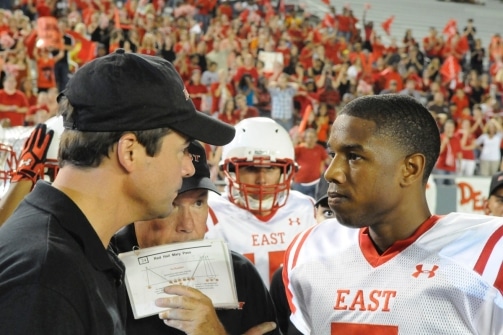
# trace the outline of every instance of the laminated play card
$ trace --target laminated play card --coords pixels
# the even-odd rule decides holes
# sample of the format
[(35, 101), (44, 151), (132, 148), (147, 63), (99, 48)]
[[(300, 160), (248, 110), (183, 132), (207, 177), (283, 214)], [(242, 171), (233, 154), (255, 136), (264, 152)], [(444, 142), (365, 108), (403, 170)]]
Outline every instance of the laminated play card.
[(177, 284), (186, 285), (198, 289), (210, 298), (216, 308), (238, 308), (238, 303), (231, 257), (225, 242), (218, 240), (202, 240), (170, 244), (141, 249), (119, 254), (119, 258), (124, 262), (126, 269), (125, 277), (126, 285), (135, 319), (157, 314), (166, 309), (155, 306), (155, 302), (157, 298), (169, 296), (162, 289), (167, 286)]

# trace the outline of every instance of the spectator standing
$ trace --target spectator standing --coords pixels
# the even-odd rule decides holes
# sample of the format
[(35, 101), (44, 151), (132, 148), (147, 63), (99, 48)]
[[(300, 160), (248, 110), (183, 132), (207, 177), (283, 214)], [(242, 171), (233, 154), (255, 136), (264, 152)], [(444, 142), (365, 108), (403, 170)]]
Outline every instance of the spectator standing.
[(234, 87), (229, 80), (229, 75), (228, 70), (218, 70), (218, 82), (214, 82), (210, 87), (210, 91), (212, 99), (212, 103), (211, 114), (218, 112), (223, 109), (225, 103), (228, 99), (233, 97), (235, 93)]
[(214, 83), (218, 82), (218, 78), (217, 63), (212, 61), (208, 63), (208, 68), (204, 71), (202, 73), (201, 79), (201, 83), (205, 85), (209, 88), (210, 85)]
[[(110, 49), (110, 44), (111, 36), (113, 29), (107, 16), (104, 12), (100, 12), (98, 16), (97, 26), (95, 28), (91, 33), (91, 41), (97, 42), (103, 46), (103, 51), (104, 49), (107, 55)], [(139, 45), (138, 41), (132, 36), (137, 33), (135, 29), (129, 29), (128, 40), (131, 46), (135, 53)]]
[(54, 87), (57, 87), (55, 72), (55, 64), (63, 58), (65, 54), (63, 50), (59, 50), (56, 56), (53, 56), (51, 52), (48, 48), (34, 48), (34, 57), (36, 62), (37, 74), (37, 82), (38, 92), (42, 92)]
[[(455, 175), (459, 167), (462, 157), (462, 151), (459, 137), (455, 136), (456, 124), (452, 119), (447, 119), (444, 125), (444, 128), (440, 136), (441, 141), (440, 152), (439, 156), (434, 168), (433, 173), (439, 175)], [(443, 178), (439, 177), (434, 180), (439, 184), (448, 185), (454, 185), (454, 179), (450, 178)]]
[(201, 83), (201, 70), (198, 68), (194, 68), (192, 71), (191, 78), (186, 84), (187, 91), (188, 91), (197, 110), (204, 112), (210, 112), (205, 108), (209, 108), (209, 106), (205, 106), (203, 111), (203, 101), (205, 101), (208, 94), (208, 90), (206, 86)]
[(462, 176), (472, 176), (475, 174), (476, 164), (476, 159), (475, 150), (477, 146), (475, 137), (472, 131), (472, 122), (468, 119), (464, 119), (461, 123), (460, 129), (456, 131), (456, 136), (460, 139), (460, 143), (462, 156), (458, 172)]
[(268, 87), (269, 92), (271, 96), (271, 118), (288, 131), (294, 126), (294, 97), (297, 92), (298, 85), (288, 82), (288, 75), (285, 73), (281, 73), (277, 81), (270, 81)]
[(240, 121), (244, 119), (253, 117), (257, 117), (259, 116), (259, 112), (257, 108), (253, 106), (248, 106), (246, 96), (242, 94), (237, 94), (235, 98), (236, 109), (235, 112), (238, 116)]
[(0, 90), (0, 119), (8, 119), (10, 126), (23, 126), (25, 121), (26, 114), (29, 108), (29, 104), (26, 95), (16, 88), (17, 84), (15, 77), (12, 75), (7, 75), (3, 81), (3, 89)]
[(433, 95), (433, 100), (429, 103), (427, 105), (428, 110), (434, 112), (436, 116), (438, 116), (442, 114), (446, 118), (452, 118), (452, 116), (448, 105), (442, 92), (438, 92)]
[(58, 59), (55, 63), (54, 68), (55, 79), (59, 92), (63, 91), (69, 79), (70, 70), (69, 72), (68, 54), (73, 48), (75, 43), (74, 39), (71, 35), (67, 33), (68, 27), (68, 23), (66, 18), (62, 18), (58, 20), (59, 27), (62, 37), (63, 41), (62, 46), (63, 44), (63, 56), (60, 58), (58, 58), (59, 50), (52, 51), (52, 56)]
[(485, 48), (483, 47), (482, 42), (480, 38), (476, 38), (478, 39), (475, 39), (475, 43), (473, 49), (471, 50), (470, 57), (470, 68), (476, 71), (479, 75), (483, 73), (484, 61), (484, 60), (486, 56)]
[(477, 32), (477, 30), (475, 26), (474, 27), (474, 22), (472, 18), (471, 18), (467, 20), (467, 24), (463, 29), (463, 35), (467, 38), (469, 46), (470, 51), (473, 51), (475, 47), (475, 36)]
[(299, 167), (292, 184), (292, 190), (296, 190), (315, 199), (316, 187), (325, 169), (328, 158), (327, 150), (317, 143), (317, 131), (311, 127), (305, 130), (303, 135), (304, 141), (295, 147), (295, 160)]
[(459, 84), (456, 88), (455, 90), (455, 94), (451, 97), (450, 101), (453, 106), (455, 106), (454, 111), (452, 114), (453, 119), (457, 122), (461, 118), (463, 113), (463, 109), (468, 108), (469, 108), (470, 105), (469, 96), (465, 93), (463, 84)]
[(503, 136), (501, 123), (497, 119), (491, 118), (485, 125), (484, 132), (475, 140), (480, 150), (479, 162), (480, 166), (479, 175), (489, 177), (496, 173), (500, 168), (501, 155), (500, 146)]
[(238, 123), (240, 119), (238, 114), (235, 111), (235, 103), (233, 98), (228, 98), (225, 103), (222, 110), (218, 113), (218, 119), (221, 121), (231, 125), (234, 125)]

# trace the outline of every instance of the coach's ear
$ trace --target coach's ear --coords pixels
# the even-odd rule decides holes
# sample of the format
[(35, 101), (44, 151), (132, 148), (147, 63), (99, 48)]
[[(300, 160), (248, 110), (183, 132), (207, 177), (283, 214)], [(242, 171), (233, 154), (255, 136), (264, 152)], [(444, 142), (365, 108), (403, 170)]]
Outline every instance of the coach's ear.
[(416, 154), (407, 155), (403, 161), (402, 171), (401, 186), (406, 187), (418, 181), (422, 183), (423, 179), (424, 172), (426, 160), (424, 155), (419, 153), (414, 153)]
[(117, 144), (117, 151), (116, 153), (119, 165), (128, 172), (132, 172), (135, 168), (137, 161), (140, 156), (141, 152), (145, 153), (145, 148), (139, 143), (135, 134), (131, 133), (126, 133), (122, 135)]

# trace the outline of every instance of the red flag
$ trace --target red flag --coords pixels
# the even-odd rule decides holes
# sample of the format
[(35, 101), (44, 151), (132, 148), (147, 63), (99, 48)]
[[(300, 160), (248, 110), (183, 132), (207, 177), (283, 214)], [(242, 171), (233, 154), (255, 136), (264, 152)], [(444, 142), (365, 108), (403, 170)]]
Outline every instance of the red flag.
[(469, 51), (469, 44), (467, 36), (461, 36), (458, 42), (457, 49), (462, 53), (460, 54), (464, 54)]
[(446, 24), (442, 32), (448, 36), (452, 36), (456, 34), (457, 28), (457, 21), (454, 19), (450, 19)]
[(300, 122), (298, 130), (300, 134), (302, 134), (306, 128), (308, 119), (312, 111), (312, 107), (310, 104), (306, 106), (304, 110), (301, 122)]
[(29, 34), (24, 40), (24, 44), (27, 50), (27, 52), (31, 59), (33, 59), (34, 58), (33, 51), (34, 50), (37, 37), (36, 29), (33, 29)]
[(285, 0), (280, 0), (278, 4), (278, 9), (280, 13), (284, 14), (286, 13)]
[(322, 2), (326, 4), (328, 6), (330, 6), (330, 0), (322, 0)]
[(439, 71), (442, 76), (442, 79), (444, 83), (448, 82), (454, 79), (457, 79), (460, 71), (461, 71), (461, 67), (459, 63), (455, 57), (451, 55), (447, 57), (441, 66)]
[(331, 28), (335, 27), (336, 21), (334, 17), (331, 14), (327, 13), (326, 13), (322, 21), (322, 27), (328, 28), (332, 27)]
[(67, 30), (66, 33), (70, 35), (74, 38), (74, 47), (72, 51), (70, 51), (70, 55), (73, 60), (80, 66), (90, 61), (95, 58), (96, 58), (96, 54), (97, 44), (89, 40), (85, 37), (78, 33), (72, 30)]
[(381, 25), (383, 29), (386, 33), (388, 35), (390, 35), (390, 30), (392, 22), (393, 23), (395, 16), (393, 15), (391, 16), (381, 24)]

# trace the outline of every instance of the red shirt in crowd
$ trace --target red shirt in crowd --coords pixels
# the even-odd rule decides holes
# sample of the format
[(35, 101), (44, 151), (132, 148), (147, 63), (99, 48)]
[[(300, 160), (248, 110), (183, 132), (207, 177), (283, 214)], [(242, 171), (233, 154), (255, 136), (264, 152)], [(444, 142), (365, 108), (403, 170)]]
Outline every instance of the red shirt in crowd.
[[(20, 126), (24, 125), (25, 116), (29, 106), (28, 100), (23, 92), (17, 90), (12, 94), (8, 94), (4, 90), (0, 90), (0, 106), (4, 108), (4, 111), (0, 111), (0, 118), (7, 118), (11, 121), (11, 126)], [(20, 108), (24, 110), (23, 112), (19, 111)], [(11, 110), (8, 106), (12, 106)]]
[(325, 149), (319, 144), (315, 144), (311, 149), (304, 145), (299, 145), (295, 147), (295, 159), (298, 164), (300, 168), (295, 175), (294, 180), (297, 183), (307, 183), (312, 182), (320, 178), (322, 169), (322, 165), (327, 159), (328, 155)]

